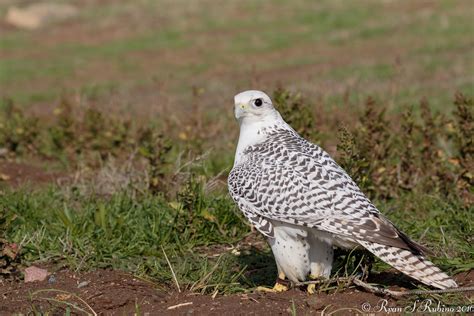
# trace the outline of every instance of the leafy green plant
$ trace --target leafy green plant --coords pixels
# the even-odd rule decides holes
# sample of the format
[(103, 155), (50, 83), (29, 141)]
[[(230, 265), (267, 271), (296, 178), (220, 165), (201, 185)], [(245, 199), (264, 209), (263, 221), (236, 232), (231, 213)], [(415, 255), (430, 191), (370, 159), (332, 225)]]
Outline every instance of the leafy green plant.
[[(167, 170), (169, 156), (168, 155), (172, 148), (171, 142), (155, 127), (151, 126), (139, 130), (137, 139), (138, 153), (147, 160), (147, 167), (149, 179), (149, 190), (154, 193), (163, 192), (167, 190), (167, 182), (165, 181)], [(170, 180), (169, 176), (167, 180)]]
[(19, 269), (21, 265), (20, 256), (20, 247), (17, 243), (13, 243), (6, 240), (7, 239), (0, 238), (0, 277), (5, 278), (19, 278)]
[(354, 180), (364, 192), (368, 192), (373, 187), (370, 176), (369, 171), (370, 164), (366, 157), (363, 156), (356, 142), (355, 136), (345, 127), (341, 126), (338, 133), (339, 142), (337, 146), (338, 154), (339, 152), (338, 162)]
[(454, 158), (454, 163), (459, 166), (457, 173), (457, 187), (462, 193), (466, 202), (470, 204), (474, 204), (474, 194), (473, 190), (474, 184), (474, 176), (473, 172), (474, 168), (474, 142), (473, 138), (474, 132), (474, 102), (472, 98), (468, 98), (461, 94), (457, 94), (455, 102), (456, 108), (455, 112), (453, 113), (455, 118), (454, 122), (454, 142), (457, 148), (458, 153), (458, 157)]
[(391, 182), (394, 178), (394, 167), (389, 165), (392, 146), (389, 127), (390, 126), (386, 118), (384, 109), (379, 107), (373, 99), (370, 98), (366, 101), (364, 110), (361, 114), (354, 130), (350, 132), (344, 128), (340, 131), (340, 141), (337, 149), (341, 151), (341, 156), (340, 163), (356, 181), (360, 185), (364, 192), (371, 197), (380, 196), (390, 197), (392, 193), (391, 186)]
[(79, 136), (76, 151), (86, 150), (99, 153), (101, 159), (106, 159), (108, 155), (117, 155), (126, 148), (128, 144), (127, 142), (131, 128), (129, 121), (125, 121), (105, 115), (101, 110), (92, 107), (88, 107), (84, 113), (81, 126), (81, 130), (78, 134)]
[(400, 161), (397, 166), (397, 182), (392, 184), (404, 189), (411, 190), (416, 186), (420, 176), (419, 164), (419, 160), (416, 154), (415, 134), (417, 130), (417, 126), (413, 112), (413, 108), (408, 108), (402, 113), (401, 130), (399, 149)]
[(420, 193), (429, 193), (438, 192), (445, 196), (462, 194), (469, 204), (472, 199), (472, 194), (469, 190), (472, 185), (472, 138), (468, 135), (473, 131), (472, 114), (472, 101), (458, 95), (455, 102), (457, 109), (454, 113), (455, 120), (450, 122), (440, 114), (433, 114), (426, 100), (422, 100), (419, 105), (421, 117), (417, 118), (413, 107), (407, 108), (389, 122), (383, 109), (380, 109), (372, 99), (368, 100), (357, 124), (350, 131), (346, 128), (340, 128), (338, 149), (339, 153), (339, 162), (355, 180), (366, 194), (371, 198), (388, 199), (400, 196), (405, 191), (412, 191)]
[(21, 247), (17, 243), (11, 242), (6, 239), (6, 233), (7, 229), (11, 229), (11, 223), (16, 219), (16, 215), (11, 212), (9, 212), (5, 206), (0, 206), (0, 277), (7, 278), (15, 278), (19, 277), (19, 269), (21, 265), (21, 260), (20, 253)]
[(320, 137), (318, 130), (314, 122), (313, 106), (299, 94), (295, 94), (282, 88), (279, 88), (273, 92), (273, 100), (277, 109), (286, 121), (289, 124), (303, 137), (311, 140), (314, 142), (318, 141)]
[(78, 123), (73, 106), (69, 100), (65, 98), (63, 98), (53, 112), (55, 116), (55, 121), (52, 125), (45, 128), (44, 133), (44, 137), (41, 136), (39, 152), (43, 155), (50, 159), (53, 158), (57, 158), (66, 165), (76, 153), (77, 154), (74, 144), (76, 143), (78, 135)]
[(38, 124), (38, 119), (26, 116), (22, 109), (14, 105), (13, 101), (8, 99), (4, 101), (3, 111), (0, 116), (0, 146), (6, 148), (11, 154), (22, 154), (36, 150), (37, 137), (39, 133)]

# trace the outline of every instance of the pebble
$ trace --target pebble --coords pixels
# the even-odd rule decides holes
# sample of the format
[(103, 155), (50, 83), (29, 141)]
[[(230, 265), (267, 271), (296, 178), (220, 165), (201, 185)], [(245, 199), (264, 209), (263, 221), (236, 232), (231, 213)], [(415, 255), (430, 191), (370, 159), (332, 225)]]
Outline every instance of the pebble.
[(54, 274), (53, 274), (51, 275), (50, 275), (48, 279), (48, 283), (51, 284), (55, 283), (57, 279), (56, 278)]
[(90, 282), (91, 281), (83, 281), (79, 283), (77, 287), (78, 288), (82, 288), (87, 286)]

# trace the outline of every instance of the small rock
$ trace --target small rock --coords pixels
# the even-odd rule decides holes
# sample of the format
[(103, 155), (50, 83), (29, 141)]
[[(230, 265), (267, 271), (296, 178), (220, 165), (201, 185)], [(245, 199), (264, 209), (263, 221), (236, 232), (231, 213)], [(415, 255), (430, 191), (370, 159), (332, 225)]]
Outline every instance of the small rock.
[(6, 157), (8, 153), (9, 152), (7, 148), (3, 147), (1, 147), (0, 150), (0, 157)]
[(54, 297), (58, 300), (61, 301), (67, 301), (71, 299), (72, 295), (73, 294), (67, 293), (60, 293), (62, 294), (58, 294)]
[(309, 308), (310, 307), (315, 310), (322, 310), (325, 306), (318, 297), (314, 296), (315, 297), (311, 297), (305, 301)]
[(241, 254), (240, 251), (234, 248), (234, 249), (230, 252), (236, 256), (239, 256)]
[(31, 30), (40, 28), (50, 24), (72, 18), (78, 14), (78, 10), (76, 7), (69, 4), (49, 3), (36, 3), (23, 8), (13, 6), (8, 9), (6, 17), (6, 22), (17, 27)]
[(91, 281), (83, 281), (79, 283), (77, 287), (78, 288), (82, 288), (87, 286), (90, 282)]
[(54, 274), (52, 274), (48, 279), (48, 283), (51, 284), (55, 283), (56, 282), (56, 278)]
[(46, 279), (49, 274), (47, 270), (39, 268), (35, 266), (31, 266), (31, 267), (26, 268), (24, 272), (25, 276), (24, 281), (25, 283), (29, 282), (42, 281)]

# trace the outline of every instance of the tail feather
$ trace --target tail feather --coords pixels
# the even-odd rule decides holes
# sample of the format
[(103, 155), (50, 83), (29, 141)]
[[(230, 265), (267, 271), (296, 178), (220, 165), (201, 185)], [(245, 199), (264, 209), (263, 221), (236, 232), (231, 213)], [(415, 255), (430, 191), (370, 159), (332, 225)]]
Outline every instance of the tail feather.
[(368, 250), (385, 262), (405, 274), (427, 285), (441, 289), (457, 287), (456, 282), (432, 263), (421, 255), (409, 250), (399, 248), (366, 241), (357, 241)]

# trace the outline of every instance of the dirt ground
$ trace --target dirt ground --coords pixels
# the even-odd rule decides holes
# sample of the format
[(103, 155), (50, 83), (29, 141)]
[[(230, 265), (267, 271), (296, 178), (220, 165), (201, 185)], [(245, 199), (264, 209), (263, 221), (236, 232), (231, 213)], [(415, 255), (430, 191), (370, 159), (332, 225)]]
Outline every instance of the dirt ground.
[(0, 161), (0, 184), (2, 183), (10, 187), (17, 187), (21, 185), (39, 185), (51, 183), (54, 183), (60, 179), (65, 179), (67, 176), (58, 172), (47, 171), (41, 164), (36, 165), (33, 163), (20, 163), (8, 161)]
[[(326, 312), (341, 315), (358, 314), (369, 311), (375, 312), (384, 303), (388, 307), (404, 307), (410, 304), (405, 301), (377, 295), (353, 288), (344, 290), (336, 294), (324, 294), (309, 295), (302, 289), (297, 288), (283, 293), (254, 293), (216, 296), (185, 292), (179, 293), (174, 289), (158, 288), (156, 284), (136, 278), (129, 274), (118, 271), (102, 270), (86, 273), (78, 273), (68, 270), (60, 270), (41, 282), (25, 283), (21, 281), (13, 282), (1, 281), (0, 302), (0, 315), (41, 310), (62, 314), (68, 305), (76, 304), (77, 308), (71, 308), (71, 312), (81, 313), (79, 308), (88, 313), (103, 315), (121, 315), (139, 313), (145, 315), (261, 315), (284, 315), (293, 314), (302, 315)], [(389, 288), (400, 290), (400, 286), (392, 286), (398, 282), (400, 274), (395, 272), (376, 276), (368, 280), (393, 285)], [(474, 285), (474, 271), (456, 275), (459, 286)]]

